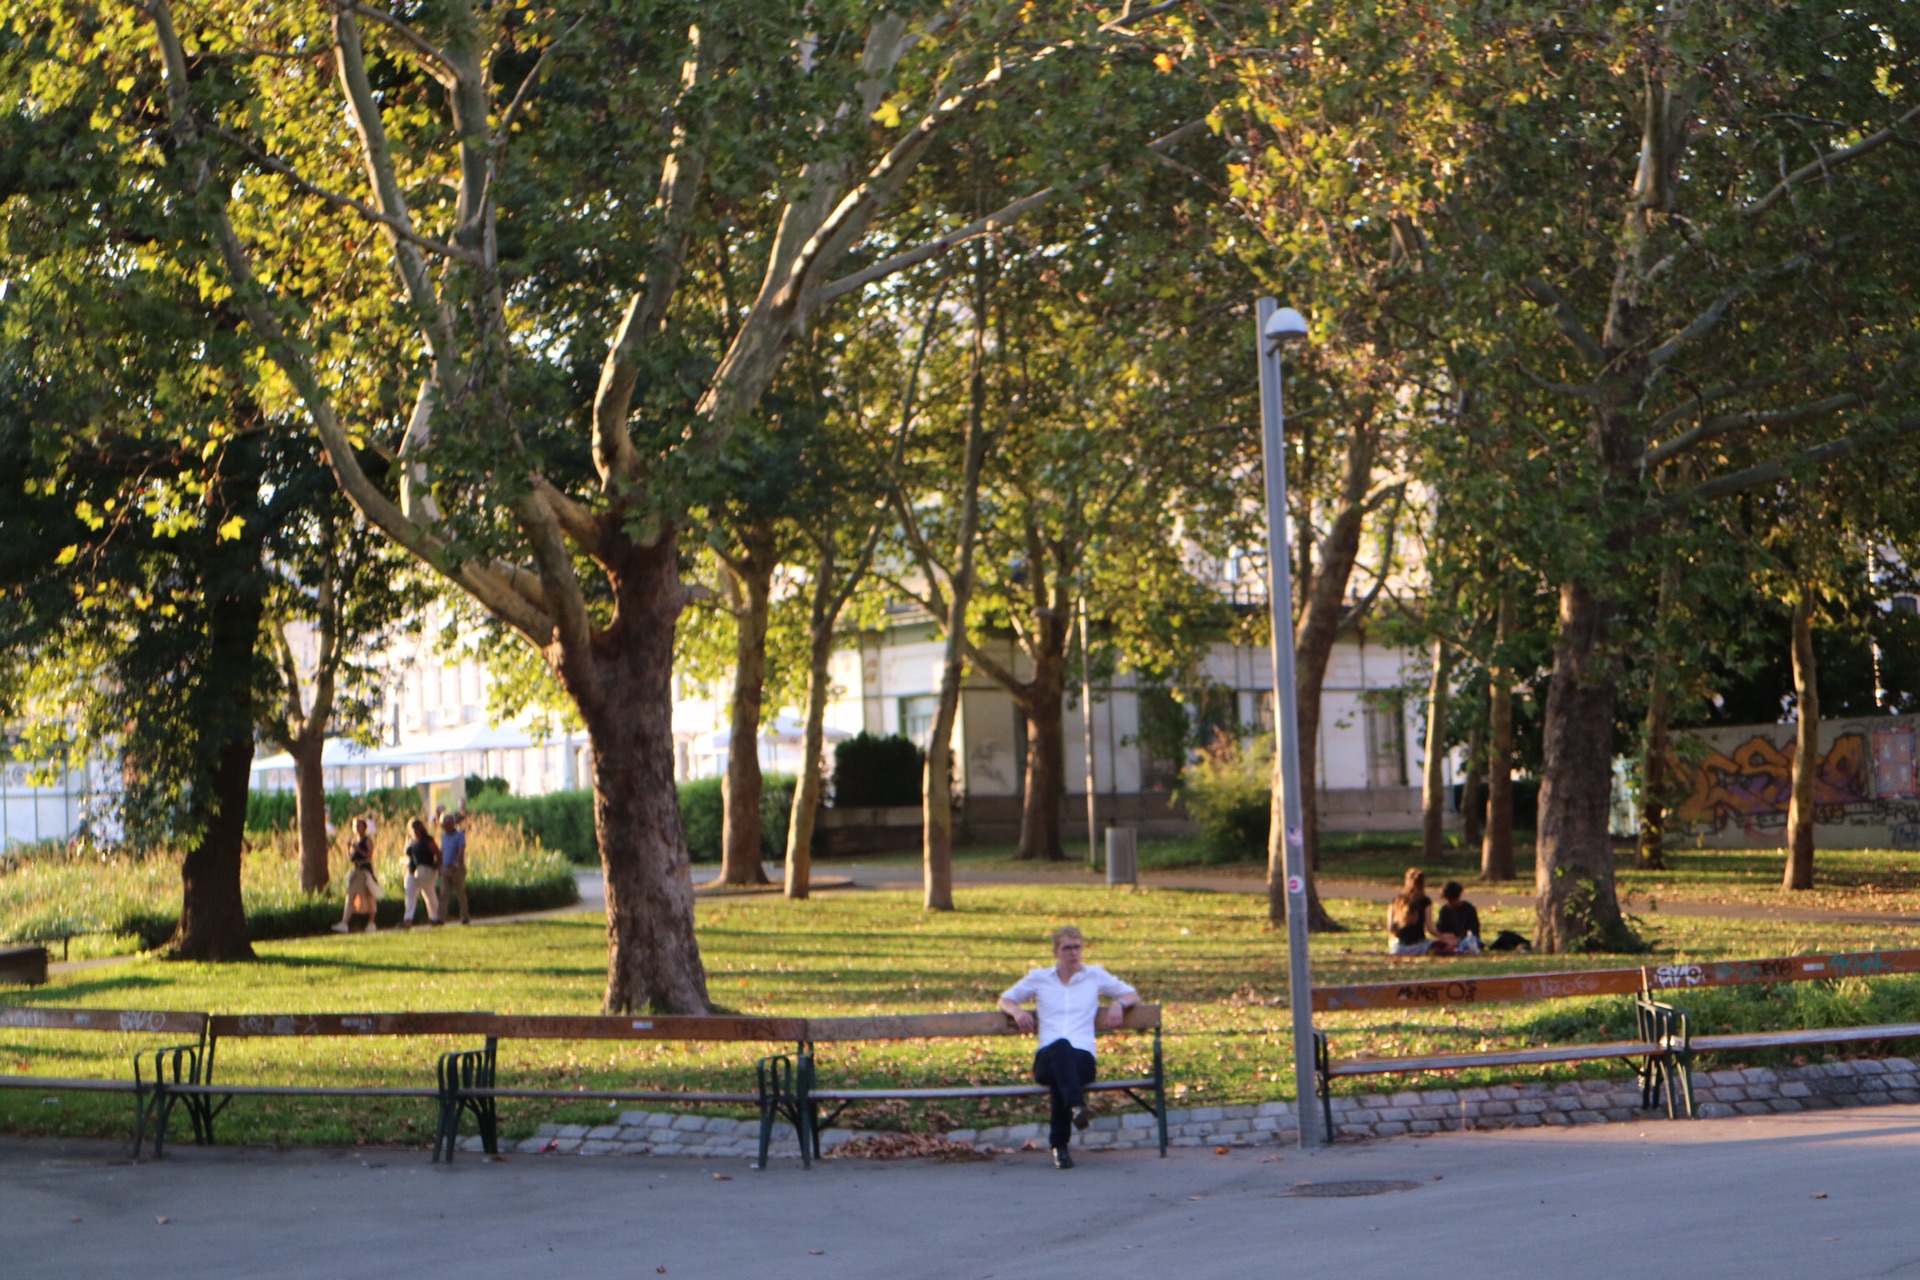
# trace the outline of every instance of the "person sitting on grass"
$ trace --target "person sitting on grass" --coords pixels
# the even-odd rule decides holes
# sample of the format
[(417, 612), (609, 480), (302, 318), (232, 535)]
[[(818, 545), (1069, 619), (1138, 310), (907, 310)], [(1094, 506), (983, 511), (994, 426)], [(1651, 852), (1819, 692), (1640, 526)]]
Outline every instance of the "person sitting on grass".
[(363, 912), (368, 916), (366, 932), (377, 932), (376, 912), (380, 886), (373, 872), (373, 847), (369, 820), (363, 816), (354, 820), (354, 836), (349, 845), (349, 871), (342, 920), (331, 929), (339, 933), (349, 932), (352, 915)]
[(1408, 868), (1403, 887), (1392, 900), (1388, 915), (1388, 955), (1394, 956), (1450, 955), (1451, 949), (1443, 939), (1427, 937), (1432, 901), (1425, 891), (1424, 872), (1417, 868)]
[[(1039, 1047), (1032, 1066), (1035, 1082), (1048, 1088), (1051, 1102), (1049, 1139), (1056, 1168), (1069, 1169), (1075, 1165), (1068, 1151), (1072, 1128), (1086, 1129), (1091, 1121), (1084, 1090), (1096, 1078), (1095, 1021), (1110, 1029), (1122, 1026), (1126, 1008), (1141, 1002), (1137, 990), (1100, 967), (1083, 964), (1085, 941), (1077, 927), (1064, 926), (1053, 933), (1054, 965), (1033, 969), (999, 997), (998, 1006), (1023, 1033), (1038, 1030)], [(1104, 995), (1112, 1001), (1103, 1012), (1099, 1002)], [(1036, 1009), (1030, 1013), (1021, 1005), (1031, 999)]]
[(1480, 923), (1476, 907), (1462, 898), (1462, 886), (1457, 882), (1449, 881), (1442, 888), (1443, 904), (1437, 913), (1436, 932), (1439, 938), (1449, 943), (1451, 951), (1456, 954), (1478, 954), (1483, 950), (1480, 938)]

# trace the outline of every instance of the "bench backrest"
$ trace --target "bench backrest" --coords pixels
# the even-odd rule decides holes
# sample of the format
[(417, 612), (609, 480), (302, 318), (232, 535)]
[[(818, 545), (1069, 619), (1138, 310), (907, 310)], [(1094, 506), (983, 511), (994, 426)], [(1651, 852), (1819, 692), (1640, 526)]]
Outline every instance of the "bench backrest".
[[(808, 1042), (831, 1042), (947, 1038), (1020, 1034), (1012, 1019), (1001, 1011), (993, 1011), (805, 1019)], [(1137, 1031), (1154, 1030), (1161, 1026), (1161, 1005), (1141, 1004), (1129, 1007), (1121, 1029)]]
[(800, 1042), (806, 1038), (807, 1020), (799, 1018), (724, 1016), (514, 1015), (497, 1015), (490, 1018), (485, 1033), (496, 1038), (509, 1039)]
[(1458, 972), (1421, 981), (1365, 984), (1316, 988), (1311, 995), (1315, 1012), (1493, 1003), (1676, 990), (1920, 972), (1920, 950), (1886, 950), (1849, 953), (1826, 953), (1789, 957), (1540, 973), (1475, 976)]
[(206, 1031), (210, 1018), (204, 1013), (155, 1010), (124, 1010), (30, 1006), (0, 1006), (0, 1028), (15, 1029), (102, 1031), (120, 1033), (159, 1033), (198, 1036)]
[(217, 1039), (229, 1038), (448, 1035), (487, 1035), (494, 1016), (483, 1012), (405, 1012), (395, 1013), (333, 1014), (328, 1013), (216, 1015), (208, 1019), (210, 1034)]

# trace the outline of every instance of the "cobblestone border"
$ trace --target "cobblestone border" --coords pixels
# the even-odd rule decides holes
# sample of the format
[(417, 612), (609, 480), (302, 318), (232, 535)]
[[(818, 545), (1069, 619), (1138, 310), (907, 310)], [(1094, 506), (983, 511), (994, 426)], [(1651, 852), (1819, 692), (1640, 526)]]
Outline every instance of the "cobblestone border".
[[(1585, 1080), (1334, 1097), (1333, 1110), (1337, 1138), (1348, 1139), (1478, 1129), (1566, 1126), (1663, 1118), (1664, 1110), (1642, 1111), (1637, 1081)], [(1895, 1103), (1920, 1103), (1920, 1069), (1909, 1059), (1839, 1061), (1784, 1069), (1753, 1068), (1695, 1072), (1693, 1080), (1697, 1115), (1706, 1119)], [(758, 1121), (629, 1110), (605, 1126), (544, 1125), (531, 1137), (506, 1149), (533, 1154), (684, 1156), (752, 1160), (758, 1152)], [(1235, 1147), (1297, 1143), (1298, 1126), (1294, 1103), (1267, 1103), (1168, 1110), (1169, 1146), (1225, 1145)], [(1151, 1149), (1158, 1146), (1154, 1118), (1141, 1110), (1099, 1115), (1074, 1144), (1084, 1150)], [(1045, 1124), (1034, 1123), (948, 1132), (946, 1138), (985, 1151), (1011, 1151), (1045, 1144)], [(775, 1133), (769, 1158), (798, 1158), (798, 1145), (790, 1127)], [(821, 1136), (823, 1155), (863, 1134), (860, 1130), (832, 1129)], [(461, 1138), (460, 1150), (480, 1151), (479, 1138)]]

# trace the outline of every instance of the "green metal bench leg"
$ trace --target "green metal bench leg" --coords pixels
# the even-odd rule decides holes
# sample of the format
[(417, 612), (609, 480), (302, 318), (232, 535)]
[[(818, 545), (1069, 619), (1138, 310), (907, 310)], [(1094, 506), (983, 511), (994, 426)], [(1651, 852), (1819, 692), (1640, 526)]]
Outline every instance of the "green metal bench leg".
[(1160, 1028), (1155, 1027), (1153, 1042), (1153, 1076), (1155, 1083), (1155, 1116), (1157, 1124), (1160, 1158), (1166, 1158), (1168, 1151), (1168, 1135), (1164, 1064)]
[[(1322, 1111), (1323, 1123), (1322, 1142), (1332, 1143), (1335, 1133), (1332, 1115), (1330, 1089), (1330, 1050), (1327, 1037), (1316, 1030), (1313, 1034), (1315, 1079), (1311, 1084)], [(1305, 1098), (1298, 1098), (1300, 1106), (1312, 1105)], [(1296, 1095), (1301, 1092), (1297, 1086)]]

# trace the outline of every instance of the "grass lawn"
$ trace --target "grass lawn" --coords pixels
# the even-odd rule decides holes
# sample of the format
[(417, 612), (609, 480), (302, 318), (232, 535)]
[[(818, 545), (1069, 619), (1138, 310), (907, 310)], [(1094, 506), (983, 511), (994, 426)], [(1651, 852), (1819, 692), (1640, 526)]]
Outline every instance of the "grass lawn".
[[(985, 1008), (1015, 975), (1047, 959), (1046, 931), (1068, 920), (1088, 930), (1093, 957), (1168, 1007), (1166, 1051), (1176, 1106), (1293, 1098), (1284, 937), (1263, 931), (1258, 899), (1238, 894), (1048, 884), (959, 890), (960, 911), (929, 916), (909, 892), (830, 892), (796, 905), (773, 894), (701, 901), (699, 934), (715, 1002), (742, 1013), (821, 1015)], [(257, 965), (211, 966), (145, 960), (59, 975), (47, 987), (7, 992), (9, 1003), (202, 1010), (226, 1013), (476, 1009), (500, 1012), (595, 1012), (604, 979), (605, 921), (587, 914), (521, 924), (262, 942)], [(1640, 916), (1655, 952), (1630, 956), (1516, 957), (1390, 962), (1379, 952), (1378, 903), (1337, 901), (1328, 904), (1351, 931), (1312, 940), (1317, 984), (1647, 963), (1904, 945), (1910, 936), (1892, 927), (1686, 918), (1651, 909)], [(1379, 1054), (1627, 1034), (1632, 1015), (1622, 998), (1463, 1010), (1331, 1015), (1322, 1019), (1341, 1053), (1364, 1048)], [(507, 1043), (500, 1056), (503, 1081), (750, 1088), (756, 1048)], [(436, 1053), (468, 1043), (373, 1039), (227, 1042), (220, 1047), (219, 1078), (235, 1083), (299, 1080), (428, 1085)], [(427, 1104), (241, 1099), (221, 1120), (222, 1141), (428, 1143), (432, 1121)], [(1920, 981), (1889, 979), (1687, 996), (1698, 1027), (1791, 1025), (1791, 1020), (1920, 1020)], [(1031, 1045), (1011, 1037), (935, 1044), (825, 1046), (821, 1074), (830, 1081), (1004, 1082), (1024, 1075)], [(123, 1076), (136, 1037), (0, 1032), (0, 1072)], [(0, 1092), (0, 1130), (115, 1136), (127, 1129), (126, 1100)], [(866, 1125), (938, 1127), (1034, 1115), (1030, 1101), (976, 1107), (870, 1109)], [(508, 1133), (523, 1136), (542, 1120), (605, 1121), (606, 1104), (504, 1104)], [(1146, 1039), (1122, 1036), (1102, 1057), (1107, 1075), (1144, 1066)], [(1486, 928), (1528, 928), (1527, 910), (1486, 911)]]

